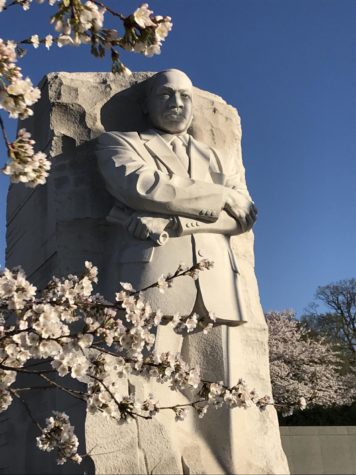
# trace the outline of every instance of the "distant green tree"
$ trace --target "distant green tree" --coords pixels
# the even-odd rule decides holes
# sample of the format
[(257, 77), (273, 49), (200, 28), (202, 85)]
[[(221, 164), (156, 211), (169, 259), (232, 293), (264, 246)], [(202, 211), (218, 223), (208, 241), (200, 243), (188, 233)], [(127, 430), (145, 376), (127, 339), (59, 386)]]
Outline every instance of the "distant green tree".
[[(335, 349), (339, 352), (343, 362), (343, 373), (356, 373), (356, 278), (343, 280), (323, 286), (318, 287), (315, 296), (314, 302), (308, 307), (307, 311), (301, 318), (301, 322), (305, 324), (314, 334), (324, 336), (335, 345)], [(320, 311), (320, 302), (326, 310)]]

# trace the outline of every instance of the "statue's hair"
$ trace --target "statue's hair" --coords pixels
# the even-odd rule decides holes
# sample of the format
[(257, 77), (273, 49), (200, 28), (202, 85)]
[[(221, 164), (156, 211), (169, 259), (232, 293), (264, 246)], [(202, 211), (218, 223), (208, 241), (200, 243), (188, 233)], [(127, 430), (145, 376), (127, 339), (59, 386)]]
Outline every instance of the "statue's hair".
[(167, 73), (172, 72), (176, 72), (181, 74), (185, 76), (191, 81), (187, 74), (180, 70), (172, 68), (164, 70), (158, 72), (152, 76), (146, 81), (145, 88), (145, 98), (147, 98), (150, 94), (151, 93), (155, 83), (159, 78)]

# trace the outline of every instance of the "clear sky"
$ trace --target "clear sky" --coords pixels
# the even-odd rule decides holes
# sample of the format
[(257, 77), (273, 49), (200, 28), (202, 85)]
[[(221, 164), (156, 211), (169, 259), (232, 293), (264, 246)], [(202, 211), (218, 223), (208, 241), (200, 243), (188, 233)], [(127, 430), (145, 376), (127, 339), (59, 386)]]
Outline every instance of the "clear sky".
[[(190, 76), (196, 86), (218, 94), (240, 111), (243, 129), (243, 154), (249, 189), (259, 209), (259, 218), (255, 228), (256, 271), (259, 281), (262, 304), (265, 310), (294, 308), (299, 315), (312, 299), (316, 287), (344, 278), (356, 277), (356, 0), (151, 0), (150, 7), (158, 14), (170, 15), (174, 23), (173, 29), (164, 45), (160, 56), (149, 58), (138, 55), (124, 55), (126, 66), (135, 71), (155, 71), (171, 67), (182, 69)], [(38, 50), (31, 49), (21, 63), (25, 74), (37, 82), (49, 71), (109, 71), (111, 62), (91, 57), (87, 48), (52, 48), (49, 53), (43, 47)], [(34, 4), (28, 13), (16, 7), (0, 14), (1, 37), (20, 40), (37, 32), (41, 35), (53, 32), (46, 19), (52, 10), (49, 6)], [(1, 208), (0, 213), (1, 226), (0, 245), (4, 250), (5, 211), (7, 180), (0, 177)], [(128, 15), (139, 3), (134, 0), (108, 0), (106, 4)], [(13, 120), (9, 129), (15, 131)], [(6, 157), (1, 144), (2, 157)]]

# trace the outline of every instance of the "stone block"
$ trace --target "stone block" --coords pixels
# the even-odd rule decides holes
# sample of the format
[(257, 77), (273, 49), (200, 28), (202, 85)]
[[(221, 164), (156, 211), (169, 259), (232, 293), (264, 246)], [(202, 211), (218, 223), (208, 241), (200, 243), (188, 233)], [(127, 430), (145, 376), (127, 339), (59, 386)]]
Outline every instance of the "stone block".
[[(106, 274), (118, 237), (106, 217), (112, 205), (112, 198), (104, 188), (93, 151), (96, 137), (104, 131), (121, 131), (144, 130), (147, 126), (141, 106), (144, 88), (141, 83), (152, 73), (136, 73), (127, 78), (105, 73), (62, 73), (50, 73), (41, 82), (42, 99), (35, 106), (34, 116), (21, 124), (33, 134), (38, 149), (48, 153), (52, 161), (52, 169), (46, 185), (30, 190), (21, 185), (11, 186), (8, 193), (6, 266), (11, 267), (21, 264), (32, 282), (41, 288), (53, 275), (62, 276), (70, 273), (81, 274), (85, 260), (92, 261), (99, 269), (99, 291), (105, 294), (111, 276)], [(153, 421), (141, 421), (125, 426), (119, 425), (100, 416), (86, 416), (84, 408), (78, 404), (73, 405), (56, 392), (55, 399), (47, 399), (42, 408), (66, 409), (78, 421), (82, 451), (91, 455), (75, 473), (166, 474), (231, 473), (234, 465), (238, 474), (288, 474), (288, 466), (281, 446), (277, 417), (273, 407), (261, 412), (254, 408), (246, 410), (234, 409), (231, 417), (224, 409), (207, 417), (203, 425), (193, 416), (183, 423), (174, 423), (174, 413), (162, 413)], [(241, 281), (240, 289), (249, 315), (249, 322), (235, 329), (214, 331), (212, 338), (227, 338), (235, 356), (229, 365), (232, 379), (242, 377), (261, 394), (271, 393), (268, 363), (267, 329), (260, 303), (254, 268), (253, 235), (252, 231), (234, 238), (232, 244), (238, 262)], [(222, 151), (222, 157), (228, 162), (232, 149), (241, 173), (244, 177), (241, 149), (241, 125), (237, 111), (218, 96), (195, 88), (195, 111), (190, 133), (199, 140)], [(12, 468), (7, 473), (38, 473), (39, 466), (43, 472), (64, 473), (72, 468), (55, 467), (51, 457), (34, 450), (29, 439), (24, 447), (24, 433), (33, 435), (28, 423), (17, 416), (8, 421), (9, 442), (15, 446), (21, 440), (20, 452), (26, 464), (9, 461)], [(163, 404), (182, 403), (187, 401), (185, 394), (176, 394), (161, 385), (130, 379), (129, 387), (135, 384), (142, 395), (152, 391)], [(202, 365), (214, 358), (201, 352), (189, 355), (190, 360)], [(28, 402), (36, 407), (37, 415), (43, 417), (43, 412), (37, 405), (37, 394)], [(207, 364), (206, 372), (213, 378), (215, 373)], [(216, 359), (219, 367), (219, 350), (218, 344)], [(215, 450), (216, 444), (220, 446), (220, 454)], [(239, 434), (233, 441), (231, 434)]]

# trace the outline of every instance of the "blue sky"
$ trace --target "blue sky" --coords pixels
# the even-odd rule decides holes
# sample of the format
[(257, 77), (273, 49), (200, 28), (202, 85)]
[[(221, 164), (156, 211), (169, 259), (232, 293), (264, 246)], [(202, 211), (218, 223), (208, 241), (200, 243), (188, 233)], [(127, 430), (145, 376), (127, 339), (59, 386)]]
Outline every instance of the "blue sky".
[[(158, 14), (166, 14), (172, 16), (174, 27), (163, 47), (161, 55), (153, 58), (124, 54), (126, 65), (136, 71), (155, 71), (170, 67), (182, 69), (191, 77), (195, 85), (218, 94), (239, 110), (243, 128), (243, 154), (249, 189), (260, 211), (255, 230), (256, 271), (259, 281), (262, 304), (265, 310), (294, 308), (299, 315), (310, 301), (317, 286), (344, 278), (355, 277), (356, 245), (356, 0), (151, 0), (150, 7)], [(49, 71), (109, 71), (110, 61), (91, 58), (88, 48), (54, 48), (49, 53), (43, 48), (31, 49), (21, 63), (24, 73), (37, 82)], [(1, 37), (19, 40), (36, 33), (42, 35), (52, 32), (47, 20), (52, 9), (45, 5), (34, 5), (28, 13), (16, 7), (0, 14)], [(0, 244), (3, 260), (7, 179), (0, 176)], [(133, 0), (108, 0), (106, 4), (128, 15), (140, 3)], [(15, 132), (15, 121), (7, 121), (10, 131)], [(1, 143), (2, 158), (6, 154)]]

